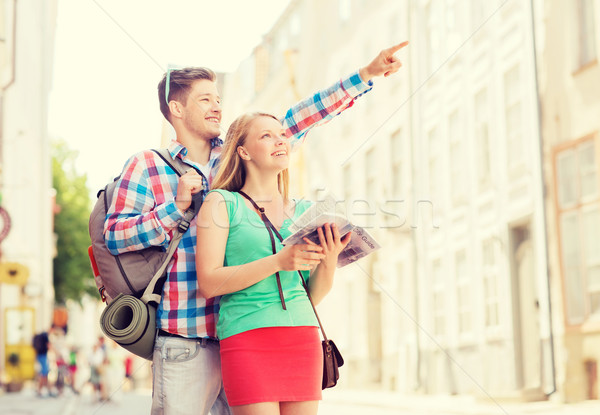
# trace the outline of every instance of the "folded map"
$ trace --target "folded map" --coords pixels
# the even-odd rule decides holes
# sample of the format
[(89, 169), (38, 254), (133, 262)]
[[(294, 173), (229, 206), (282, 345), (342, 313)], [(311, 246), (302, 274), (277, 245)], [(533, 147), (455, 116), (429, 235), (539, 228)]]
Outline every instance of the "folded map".
[(327, 223), (335, 223), (339, 230), (341, 236), (345, 236), (348, 232), (352, 232), (351, 240), (338, 257), (337, 267), (342, 267), (351, 263), (363, 257), (380, 248), (380, 246), (368, 231), (361, 227), (353, 225), (347, 218), (347, 217), (336, 210), (336, 202), (333, 197), (329, 196), (323, 201), (317, 202), (305, 211), (288, 229), (293, 233), (282, 241), (284, 245), (305, 244), (304, 237), (317, 244), (320, 244), (317, 231), (318, 228), (323, 226)]

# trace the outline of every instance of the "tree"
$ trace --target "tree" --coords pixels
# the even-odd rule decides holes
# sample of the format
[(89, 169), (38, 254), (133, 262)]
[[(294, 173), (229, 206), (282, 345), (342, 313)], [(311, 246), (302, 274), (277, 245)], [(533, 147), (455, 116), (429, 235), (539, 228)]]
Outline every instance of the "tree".
[(93, 279), (87, 252), (90, 241), (88, 230), (88, 223), (91, 207), (89, 192), (86, 182), (88, 176), (78, 174), (75, 169), (75, 162), (78, 152), (69, 149), (65, 141), (59, 140), (52, 143), (52, 164), (53, 186), (56, 191), (56, 203), (58, 207), (54, 220), (54, 230), (56, 237), (57, 255), (53, 261), (54, 286), (56, 303), (63, 304), (69, 299), (80, 301), (85, 294), (95, 295), (97, 293)]

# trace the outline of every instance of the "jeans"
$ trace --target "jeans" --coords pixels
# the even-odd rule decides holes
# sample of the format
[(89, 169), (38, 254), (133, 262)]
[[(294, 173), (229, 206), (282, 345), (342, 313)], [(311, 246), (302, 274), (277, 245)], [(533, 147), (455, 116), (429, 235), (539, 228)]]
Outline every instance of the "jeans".
[(209, 414), (214, 415), (230, 415), (231, 413), (223, 388), (220, 361), (219, 343), (205, 339), (186, 339), (177, 337), (157, 336), (154, 348), (153, 361), (153, 382), (152, 415), (205, 415)]
[(36, 359), (40, 366), (40, 369), (39, 374), (43, 376), (47, 376), (49, 373), (49, 362), (47, 354), (42, 354), (44, 355), (38, 355), (37, 354)]

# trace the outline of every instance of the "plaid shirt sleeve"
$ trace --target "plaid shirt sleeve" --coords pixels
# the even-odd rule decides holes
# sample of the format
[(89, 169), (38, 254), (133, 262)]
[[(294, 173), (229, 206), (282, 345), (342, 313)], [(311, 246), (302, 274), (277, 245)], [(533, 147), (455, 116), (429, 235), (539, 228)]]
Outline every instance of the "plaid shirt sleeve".
[(130, 251), (135, 251), (147, 248), (151, 246), (167, 246), (170, 239), (170, 232), (184, 215), (177, 207), (173, 199), (172, 188), (166, 175), (156, 167), (154, 155), (150, 150), (134, 156), (127, 162), (115, 188), (111, 205), (108, 210), (104, 231), (107, 248), (114, 255)]
[(326, 89), (319, 91), (312, 96), (299, 102), (288, 110), (282, 121), (288, 137), (292, 139), (291, 142), (292, 146), (301, 144), (309, 130), (314, 127), (320, 125), (325, 124), (346, 109), (351, 107), (356, 99), (371, 90), (373, 85), (372, 81), (365, 83), (361, 78), (357, 70), (346, 78), (342, 79)]

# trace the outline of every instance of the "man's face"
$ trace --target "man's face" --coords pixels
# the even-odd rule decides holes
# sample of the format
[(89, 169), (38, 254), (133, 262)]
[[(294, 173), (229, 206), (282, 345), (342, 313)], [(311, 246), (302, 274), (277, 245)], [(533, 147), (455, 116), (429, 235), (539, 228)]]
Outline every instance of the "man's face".
[(203, 79), (195, 81), (192, 85), (191, 89), (183, 108), (183, 115), (182, 120), (187, 130), (204, 139), (207, 140), (220, 136), (221, 106), (221, 102), (215, 82), (208, 80)]

